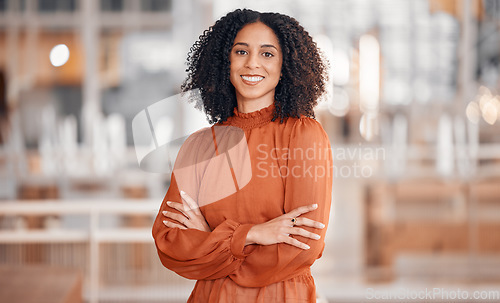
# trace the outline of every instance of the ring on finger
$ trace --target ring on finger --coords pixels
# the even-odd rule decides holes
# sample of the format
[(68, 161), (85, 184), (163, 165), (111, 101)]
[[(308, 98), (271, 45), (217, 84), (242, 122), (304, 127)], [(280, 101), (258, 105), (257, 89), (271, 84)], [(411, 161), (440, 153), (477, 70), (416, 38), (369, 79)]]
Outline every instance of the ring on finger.
[(294, 217), (291, 219), (292, 225), (293, 226), (295, 226), (296, 222), (297, 224), (297, 219), (298, 218)]

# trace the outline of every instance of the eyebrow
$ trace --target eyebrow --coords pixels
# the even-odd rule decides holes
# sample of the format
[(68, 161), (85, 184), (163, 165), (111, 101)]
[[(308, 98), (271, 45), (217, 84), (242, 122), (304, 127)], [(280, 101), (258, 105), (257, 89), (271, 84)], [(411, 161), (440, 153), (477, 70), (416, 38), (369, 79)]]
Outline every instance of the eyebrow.
[[(261, 48), (267, 47), (276, 48), (274, 49), (278, 50), (277, 47), (271, 44), (263, 44), (262, 43)], [(233, 47), (237, 45), (241, 45), (249, 47), (250, 46), (246, 43), (242, 42), (238, 42), (234, 44)]]

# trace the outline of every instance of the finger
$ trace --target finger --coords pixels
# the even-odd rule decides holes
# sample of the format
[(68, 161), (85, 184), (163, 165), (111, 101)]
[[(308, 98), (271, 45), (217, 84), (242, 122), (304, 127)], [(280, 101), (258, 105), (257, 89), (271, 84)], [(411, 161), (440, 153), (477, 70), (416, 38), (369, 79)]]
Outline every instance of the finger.
[(298, 240), (291, 237), (285, 237), (284, 241), (282, 242), (284, 243), (291, 244), (289, 245), (295, 246), (299, 248), (304, 249), (306, 250), (310, 248), (308, 245), (299, 241)]
[(302, 206), (297, 208), (287, 213), (288, 216), (292, 217), (296, 217), (308, 212), (315, 210), (318, 206), (317, 204), (310, 204), (312, 205)]
[(164, 220), (163, 223), (168, 227), (173, 228), (188, 229), (184, 226), (173, 222), (167, 221), (169, 220)]
[(310, 232), (302, 228), (298, 227), (291, 227), (289, 231), (287, 232), (290, 234), (299, 235), (304, 237), (309, 238), (316, 240), (319, 240), (321, 236), (315, 233)]
[(322, 223), (305, 217), (297, 217), (294, 225), (297, 226), (306, 226), (321, 229), (322, 229), (326, 226)]
[(188, 194), (183, 191), (180, 191), (181, 197), (187, 204), (189, 206), (190, 210), (192, 210), (196, 213), (194, 214), (200, 215), (201, 213), (199, 209), (198, 205)]
[(167, 205), (177, 210), (183, 214), (185, 216), (190, 219), (190, 217), (187, 210), (185, 208), (183, 203), (179, 203), (170, 201), (167, 201)]
[(162, 211), (163, 215), (176, 221), (184, 225), (186, 225), (186, 222), (190, 221), (184, 215), (172, 212), (166, 211)]

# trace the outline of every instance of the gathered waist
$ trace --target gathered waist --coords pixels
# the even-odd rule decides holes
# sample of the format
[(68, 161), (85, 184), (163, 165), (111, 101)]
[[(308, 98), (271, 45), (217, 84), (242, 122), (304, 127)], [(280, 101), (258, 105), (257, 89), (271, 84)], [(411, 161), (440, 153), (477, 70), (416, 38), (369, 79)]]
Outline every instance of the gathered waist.
[(247, 287), (239, 285), (228, 277), (212, 280), (198, 280), (188, 302), (219, 303), (243, 302), (248, 303), (275, 302), (283, 303), (287, 302), (302, 303), (314, 303), (316, 299), (315, 283), (311, 274), (310, 267), (306, 267), (289, 276), (287, 279), (269, 285), (258, 287)]
[(291, 275), (289, 279), (292, 279), (301, 276), (308, 276), (312, 277), (312, 275), (310, 267), (306, 267), (306, 268), (299, 270), (295, 273)]

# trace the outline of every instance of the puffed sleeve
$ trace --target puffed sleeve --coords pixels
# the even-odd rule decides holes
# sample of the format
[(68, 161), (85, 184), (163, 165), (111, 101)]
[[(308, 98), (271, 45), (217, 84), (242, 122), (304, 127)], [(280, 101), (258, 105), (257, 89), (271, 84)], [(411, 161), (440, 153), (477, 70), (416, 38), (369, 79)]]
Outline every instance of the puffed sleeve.
[(333, 162), (330, 144), (328, 137), (320, 124), (314, 119), (304, 117), (297, 120), (291, 133), (289, 149), (288, 168), (285, 184), (284, 213), (287, 213), (296, 208), (315, 203), (319, 204), (317, 209), (301, 216), (326, 224), (324, 229), (301, 227), (307, 230), (321, 235), (321, 239), (315, 240), (298, 236), (293, 236), (300, 241), (309, 245), (310, 249), (304, 250), (288, 244), (282, 243), (271, 245), (249, 245), (255, 247), (244, 260), (234, 273), (230, 275), (231, 279), (242, 286), (251, 287), (261, 287), (291, 278), (301, 272), (303, 268), (309, 267), (317, 259), (321, 257), (324, 247), (324, 239), (329, 219), (332, 189), (332, 166)]
[[(252, 249), (245, 246), (246, 236), (249, 230), (254, 225), (248, 224), (241, 224), (229, 218), (209, 232), (192, 229), (169, 228), (163, 224), (163, 220), (172, 220), (162, 215), (162, 211), (166, 210), (174, 212), (179, 212), (166, 204), (167, 201), (181, 202), (175, 166), (169, 188), (164, 198), (157, 216), (153, 225), (152, 233), (160, 260), (164, 266), (189, 279), (215, 279), (226, 277), (237, 269), (241, 264), (246, 256)], [(212, 134), (205, 131), (191, 136), (183, 145), (176, 160), (176, 166), (179, 167), (178, 163), (187, 160), (202, 164), (204, 159), (193, 159), (193, 157), (200, 157), (200, 150), (207, 151), (212, 143)], [(188, 181), (197, 184), (197, 174), (187, 174), (194, 179)], [(197, 193), (184, 190), (194, 198)], [(186, 178), (186, 174), (178, 173), (179, 177)], [(199, 166), (195, 165), (193, 171), (200, 170)], [(176, 171), (182, 171), (182, 167)]]

